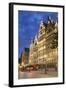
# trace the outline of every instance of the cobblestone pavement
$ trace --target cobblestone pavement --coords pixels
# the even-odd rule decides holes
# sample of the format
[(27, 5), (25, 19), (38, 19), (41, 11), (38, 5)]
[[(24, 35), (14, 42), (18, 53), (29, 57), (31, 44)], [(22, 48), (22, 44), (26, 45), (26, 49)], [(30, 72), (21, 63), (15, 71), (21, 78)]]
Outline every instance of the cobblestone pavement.
[(19, 71), (18, 74), (18, 78), (21, 79), (34, 78), (44, 78), (53, 77), (57, 77), (58, 76), (58, 72), (54, 70), (51, 70), (47, 71), (47, 72), (46, 74), (44, 70), (39, 70), (41, 71), (36, 71), (24, 72)]

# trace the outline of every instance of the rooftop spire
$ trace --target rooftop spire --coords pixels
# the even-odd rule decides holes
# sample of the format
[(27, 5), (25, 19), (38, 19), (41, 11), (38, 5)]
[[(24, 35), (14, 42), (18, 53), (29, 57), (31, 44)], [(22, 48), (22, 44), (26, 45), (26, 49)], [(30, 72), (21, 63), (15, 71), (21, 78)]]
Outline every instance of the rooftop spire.
[(51, 18), (52, 17), (48, 16), (48, 24), (51, 23)]
[(43, 21), (43, 17), (41, 17), (40, 22), (43, 26), (44, 19)]
[(56, 17), (55, 27), (59, 26), (58, 25), (58, 17)]
[(51, 20), (51, 18), (52, 17), (48, 16), (48, 20)]
[(40, 24), (40, 28), (39, 33), (41, 34), (45, 32), (45, 28), (44, 21), (43, 17), (41, 17)]

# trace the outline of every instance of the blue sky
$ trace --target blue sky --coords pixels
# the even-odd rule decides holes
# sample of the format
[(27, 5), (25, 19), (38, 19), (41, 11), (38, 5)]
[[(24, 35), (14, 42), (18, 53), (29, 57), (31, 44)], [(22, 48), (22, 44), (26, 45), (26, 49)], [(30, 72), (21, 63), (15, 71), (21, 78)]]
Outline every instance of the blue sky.
[(55, 22), (58, 15), (58, 13), (56, 12), (45, 12), (31, 11), (18, 11), (18, 56), (20, 57), (23, 50), (23, 48), (29, 48), (30, 42), (32, 38), (34, 38), (37, 33), (38, 33), (39, 29), (40, 22), (41, 18), (43, 18), (45, 23), (47, 23), (48, 16), (51, 16), (51, 19)]

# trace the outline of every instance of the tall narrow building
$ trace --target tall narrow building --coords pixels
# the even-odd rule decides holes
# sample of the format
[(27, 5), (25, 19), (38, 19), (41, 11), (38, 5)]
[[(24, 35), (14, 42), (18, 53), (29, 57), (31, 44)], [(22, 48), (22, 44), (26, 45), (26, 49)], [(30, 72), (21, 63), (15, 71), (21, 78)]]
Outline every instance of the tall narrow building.
[(21, 60), (22, 58), (22, 64), (24, 64), (25, 65), (29, 63), (29, 48), (24, 48), (23, 50)]

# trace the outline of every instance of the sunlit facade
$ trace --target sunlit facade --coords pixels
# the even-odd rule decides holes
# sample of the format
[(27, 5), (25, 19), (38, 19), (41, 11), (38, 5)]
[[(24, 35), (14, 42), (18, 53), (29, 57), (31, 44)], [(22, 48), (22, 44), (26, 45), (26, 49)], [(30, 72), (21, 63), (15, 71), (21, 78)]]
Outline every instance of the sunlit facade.
[(41, 18), (39, 31), (37, 35), (36, 34), (35, 39), (32, 40), (30, 46), (29, 59), (29, 63), (34, 64), (58, 64), (58, 18), (56, 21), (52, 21), (50, 16), (49, 15), (47, 22), (48, 23), (44, 23), (44, 22), (43, 18)]

